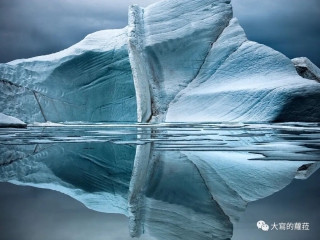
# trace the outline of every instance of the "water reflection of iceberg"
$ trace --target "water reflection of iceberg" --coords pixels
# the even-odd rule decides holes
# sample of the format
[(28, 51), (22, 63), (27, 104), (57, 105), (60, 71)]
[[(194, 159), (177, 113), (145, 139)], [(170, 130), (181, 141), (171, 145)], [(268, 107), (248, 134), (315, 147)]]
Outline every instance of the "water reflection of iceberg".
[[(242, 126), (216, 128), (217, 126), (199, 125), (190, 127), (200, 130), (190, 134), (190, 128), (176, 127), (142, 128), (117, 130), (112, 134), (112, 129), (95, 130), (83, 128), (79, 135), (79, 128), (62, 128), (64, 132), (55, 133), (56, 129), (45, 128), (40, 131), (35, 128), (21, 131), (20, 138), (26, 140), (19, 144), (11, 145), (16, 139), (9, 131), (1, 136), (5, 144), (0, 147), (2, 164), (0, 170), (1, 181), (8, 181), (15, 184), (32, 186), (60, 191), (84, 203), (88, 208), (102, 212), (126, 214), (130, 220), (130, 235), (137, 237), (141, 234), (147, 233), (159, 239), (228, 239), (232, 237), (233, 226), (245, 210), (247, 203), (269, 196), (285, 187), (295, 178), (304, 178), (313, 173), (319, 165), (312, 162), (296, 161), (294, 154), (304, 154), (300, 151), (305, 147), (305, 155), (314, 159), (318, 156), (314, 136), (320, 131), (315, 126), (309, 133), (310, 126), (302, 128), (291, 126), (284, 129), (279, 124), (277, 129), (272, 129), (273, 125), (268, 128), (252, 131), (253, 125), (248, 129)], [(261, 156), (261, 160), (256, 160), (259, 151), (273, 152), (265, 148), (259, 149), (261, 143), (282, 146), (282, 151), (288, 156), (282, 159), (294, 161), (279, 161)], [(216, 138), (212, 143), (220, 141), (236, 147), (227, 151), (217, 148), (216, 151), (205, 149), (196, 150), (195, 146), (208, 145), (203, 139)], [(313, 142), (313, 148), (304, 146), (303, 141), (296, 138), (301, 134), (305, 142)], [(289, 145), (300, 146), (299, 153), (293, 152)], [(34, 142), (35, 136), (43, 136), (37, 140), (41, 143)], [(249, 153), (248, 149), (254, 150), (256, 148), (257, 153)], [(177, 145), (180, 136), (180, 151)], [(279, 137), (280, 126), (283, 136)], [(181, 144), (184, 138), (185, 145)]]

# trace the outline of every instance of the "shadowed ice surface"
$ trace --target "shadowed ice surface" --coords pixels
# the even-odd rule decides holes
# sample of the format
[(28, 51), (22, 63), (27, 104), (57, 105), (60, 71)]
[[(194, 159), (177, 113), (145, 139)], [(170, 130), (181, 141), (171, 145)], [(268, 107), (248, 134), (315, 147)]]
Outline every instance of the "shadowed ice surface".
[(232, 239), (234, 227), (244, 213), (248, 203), (267, 197), (284, 188), (294, 179), (306, 179), (318, 169), (320, 157), (320, 127), (318, 123), (293, 123), (277, 124), (255, 123), (206, 123), (120, 124), (102, 124), (90, 125), (74, 124), (49, 126), (39, 125), (32, 125), (25, 129), (2, 129), (0, 133), (0, 181), (55, 190), (66, 194), (85, 204), (88, 208), (105, 213), (119, 213), (129, 217), (129, 232), (132, 237), (138, 237), (145, 233), (159, 239)]

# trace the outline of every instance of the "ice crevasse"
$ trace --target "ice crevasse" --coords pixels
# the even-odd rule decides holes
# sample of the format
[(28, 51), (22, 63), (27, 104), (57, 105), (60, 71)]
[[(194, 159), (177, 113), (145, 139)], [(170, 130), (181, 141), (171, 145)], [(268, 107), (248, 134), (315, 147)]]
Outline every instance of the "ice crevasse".
[[(83, 40), (69, 48), (58, 53), (26, 59), (17, 60), (4, 64), (0, 64), (0, 112), (28, 123), (35, 122), (46, 122), (83, 121), (90, 122), (113, 121), (164, 122), (237, 121), (320, 121), (319, 100), (320, 85), (315, 78), (320, 70), (309, 61), (302, 70), (296, 59), (292, 61), (282, 54), (266, 46), (248, 40), (237, 19), (233, 18), (232, 7), (229, 0), (178, 1), (161, 1), (144, 8), (134, 5), (129, 8), (129, 23), (127, 28), (116, 30), (103, 30), (89, 35)], [(310, 72), (315, 74), (305, 74), (306, 68)]]

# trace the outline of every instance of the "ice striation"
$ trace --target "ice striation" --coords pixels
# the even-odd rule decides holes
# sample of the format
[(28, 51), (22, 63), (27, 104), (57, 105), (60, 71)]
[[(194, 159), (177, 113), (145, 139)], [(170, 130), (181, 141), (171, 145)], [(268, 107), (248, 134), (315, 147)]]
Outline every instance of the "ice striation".
[(145, 121), (152, 117), (153, 121), (182, 122), (229, 121), (318, 121), (320, 116), (319, 105), (319, 98), (320, 84), (301, 78), (297, 73), (291, 61), (282, 54), (266, 46), (248, 40), (243, 30), (236, 19), (232, 17), (232, 10), (229, 1), (189, 1), (185, 3), (178, 1), (163, 1), (144, 9), (134, 6), (129, 9), (129, 54), (135, 82), (137, 87), (149, 84), (149, 94), (146, 89), (137, 93), (138, 106), (146, 109), (138, 109), (138, 120)]
[(127, 28), (119, 30), (107, 30), (96, 32), (87, 36), (84, 40), (65, 50), (49, 55), (12, 61), (6, 64), (0, 64), (0, 111), (7, 115), (14, 116), (28, 123), (39, 122), (55, 122), (78, 121), (94, 122), (115, 121), (136, 121), (136, 104), (134, 87), (128, 55), (126, 39), (127, 39)]

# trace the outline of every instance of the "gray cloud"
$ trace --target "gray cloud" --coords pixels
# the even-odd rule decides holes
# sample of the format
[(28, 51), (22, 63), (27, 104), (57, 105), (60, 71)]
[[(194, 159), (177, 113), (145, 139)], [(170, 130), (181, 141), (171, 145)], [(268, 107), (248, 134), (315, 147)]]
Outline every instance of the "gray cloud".
[[(99, 30), (125, 27), (127, 23), (127, 12), (128, 6), (135, 3), (145, 7), (157, 0), (124, 0), (120, 1), (112, 0), (94, 0), (90, 1), (82, 0), (56, 0), (52, 1), (32, 0), (0, 0), (0, 62), (7, 62), (19, 58), (24, 58), (56, 52), (72, 45), (84, 38), (88, 34)], [(320, 50), (319, 46), (320, 36), (320, 2), (316, 0), (281, 0), (277, 1), (263, 0), (259, 1), (251, 0), (233, 0), (234, 13), (247, 33), (249, 39), (269, 46), (285, 54), (290, 58), (302, 56), (307, 56), (320, 67)]]
[(233, 0), (234, 12), (234, 16), (238, 18), (249, 39), (269, 46), (283, 53), (290, 58), (305, 56), (319, 66), (320, 66), (320, 50), (319, 46), (320, 40), (320, 2), (317, 0), (307, 0), (303, 1), (297, 0), (261, 1), (246, 0)]

